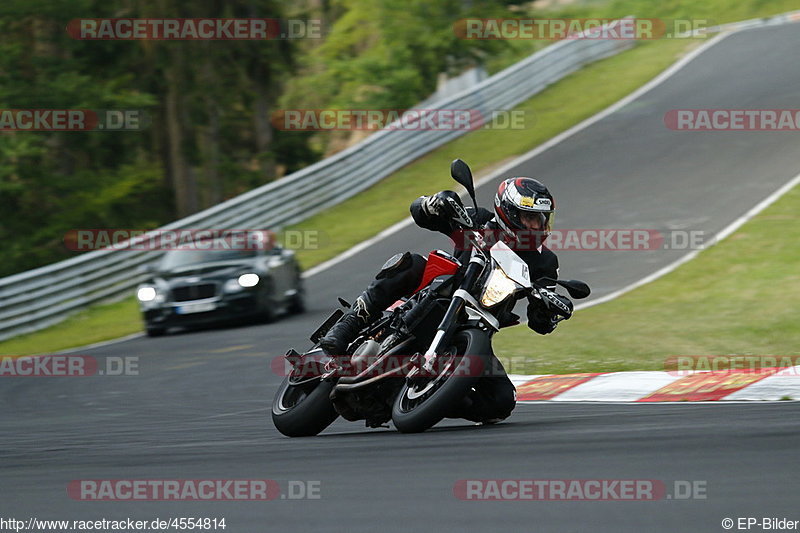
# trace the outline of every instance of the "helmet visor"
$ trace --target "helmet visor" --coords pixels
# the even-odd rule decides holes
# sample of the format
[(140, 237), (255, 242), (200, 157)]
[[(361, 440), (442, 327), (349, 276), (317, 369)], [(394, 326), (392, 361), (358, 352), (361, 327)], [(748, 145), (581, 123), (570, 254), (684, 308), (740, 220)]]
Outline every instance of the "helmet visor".
[(526, 230), (537, 231), (541, 231), (547, 233), (551, 232), (552, 226), (553, 212), (529, 211), (520, 210), (518, 215), (520, 226)]

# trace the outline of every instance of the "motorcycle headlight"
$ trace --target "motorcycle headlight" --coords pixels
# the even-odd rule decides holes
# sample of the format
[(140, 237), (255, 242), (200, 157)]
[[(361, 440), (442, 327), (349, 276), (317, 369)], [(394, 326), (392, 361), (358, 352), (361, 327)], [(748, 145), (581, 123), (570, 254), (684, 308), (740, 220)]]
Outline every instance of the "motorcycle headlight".
[(490, 307), (501, 302), (514, 293), (517, 286), (515, 282), (511, 279), (499, 268), (495, 268), (492, 272), (481, 296), (480, 303), (486, 307)]
[(151, 302), (156, 299), (157, 293), (155, 288), (151, 286), (142, 286), (137, 291), (137, 299), (141, 302)]

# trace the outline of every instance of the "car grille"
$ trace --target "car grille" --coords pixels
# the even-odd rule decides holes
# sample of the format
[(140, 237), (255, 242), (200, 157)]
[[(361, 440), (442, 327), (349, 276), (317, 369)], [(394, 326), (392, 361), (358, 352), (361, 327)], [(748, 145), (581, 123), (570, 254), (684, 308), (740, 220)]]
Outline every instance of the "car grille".
[(212, 284), (198, 284), (173, 288), (172, 291), (173, 300), (177, 302), (196, 300), (214, 297), (216, 293), (216, 285)]

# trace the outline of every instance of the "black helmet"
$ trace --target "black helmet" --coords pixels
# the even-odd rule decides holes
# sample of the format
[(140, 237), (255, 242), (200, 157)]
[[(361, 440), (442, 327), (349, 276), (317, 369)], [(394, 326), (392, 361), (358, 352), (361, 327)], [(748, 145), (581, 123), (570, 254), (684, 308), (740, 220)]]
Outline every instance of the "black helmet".
[(504, 180), (500, 185), (495, 197), (495, 210), (497, 223), (504, 229), (511, 232), (530, 229), (522, 220), (526, 213), (536, 214), (539, 218), (539, 226), (546, 237), (552, 229), (552, 221), (555, 208), (555, 202), (553, 197), (545, 186), (537, 180), (529, 177), (517, 177)]

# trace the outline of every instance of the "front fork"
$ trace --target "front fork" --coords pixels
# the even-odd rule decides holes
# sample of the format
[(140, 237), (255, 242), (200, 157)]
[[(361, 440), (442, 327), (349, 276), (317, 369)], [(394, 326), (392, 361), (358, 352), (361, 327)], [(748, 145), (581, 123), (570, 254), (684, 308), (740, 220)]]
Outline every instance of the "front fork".
[[(430, 375), (434, 369), (437, 357), (442, 348), (446, 346), (450, 339), (458, 323), (457, 319), (459, 315), (464, 309), (466, 302), (464, 298), (456, 294), (452, 299), (445, 314), (438, 327), (433, 340), (423, 357), (421, 368), (426, 375)], [(460, 288), (469, 291), (483, 270), (486, 264), (486, 260), (480, 255), (473, 255), (465, 272)]]

